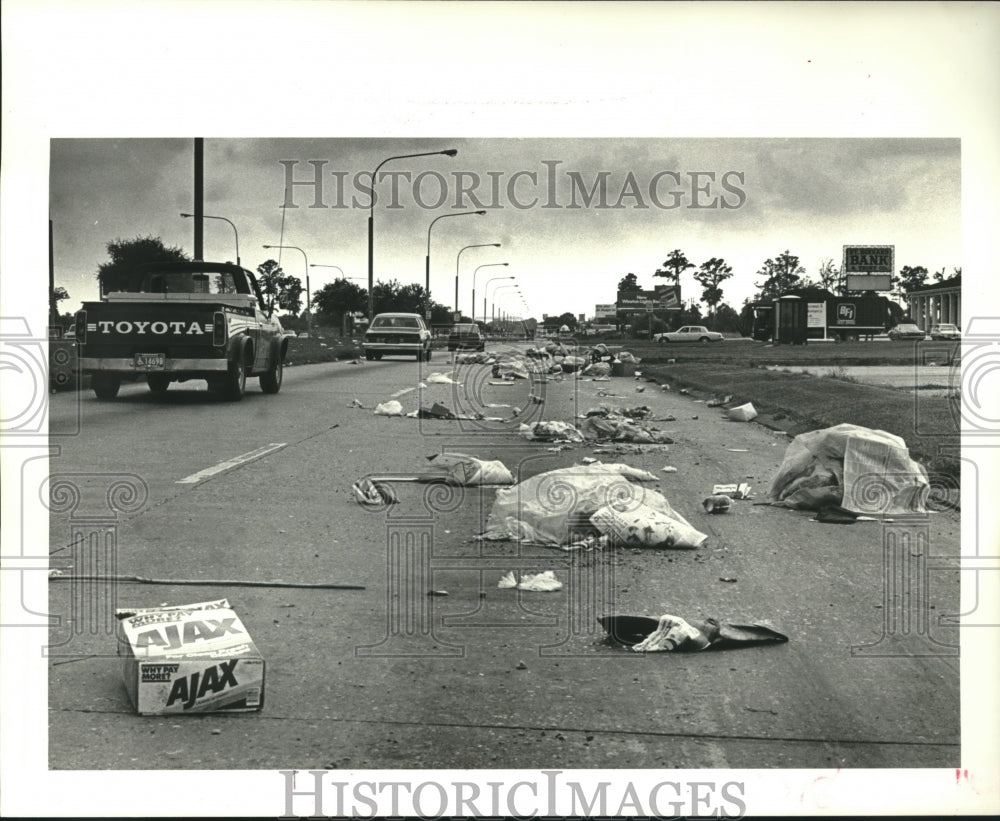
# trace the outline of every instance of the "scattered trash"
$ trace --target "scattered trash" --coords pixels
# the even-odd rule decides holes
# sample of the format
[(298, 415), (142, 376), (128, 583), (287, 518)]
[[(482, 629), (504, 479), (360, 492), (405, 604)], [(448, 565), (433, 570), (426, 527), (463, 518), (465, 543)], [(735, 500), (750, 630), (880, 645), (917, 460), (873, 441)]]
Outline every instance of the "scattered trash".
[(562, 582), (556, 578), (554, 571), (550, 570), (535, 574), (523, 574), (519, 582), (513, 571), (510, 571), (501, 578), (498, 583), (498, 589), (516, 589), (534, 592), (553, 592), (562, 589)]
[(449, 479), (460, 485), (469, 486), (496, 485), (509, 485), (514, 483), (514, 479), (509, 469), (500, 460), (481, 460), (473, 456), (461, 453), (442, 453), (427, 457), (434, 467), (442, 469)]
[(620, 351), (617, 356), (617, 360), (620, 362), (630, 364), (637, 364), (642, 361), (629, 352), (627, 351)]
[(831, 507), (841, 507), (848, 511), (871, 515), (926, 512), (925, 504), (930, 490), (927, 474), (923, 466), (911, 459), (903, 439), (887, 432), (849, 424), (842, 425), (797, 435), (787, 447), (782, 464), (771, 483), (769, 494), (772, 503), (792, 508), (818, 510)]
[(750, 498), (751, 486), (747, 483), (735, 483), (731, 484), (717, 484), (713, 486), (712, 494), (724, 494), (735, 500), (744, 500)]
[(353, 399), (351, 403), (347, 407), (354, 407), (364, 409), (367, 407), (357, 399)]
[(118, 652), (122, 657), (122, 670), (125, 687), (137, 712), (144, 715), (197, 714), (220, 711), (231, 712), (259, 711), (263, 707), (265, 662), (241, 620), (226, 599), (185, 605), (115, 610), (118, 621)]
[(403, 416), (403, 409), (401, 403), (396, 400), (389, 400), (388, 402), (377, 404), (374, 410), (374, 414), (378, 415), (393, 416)]
[(571, 544), (592, 535), (601, 535), (600, 529), (591, 522), (591, 516), (611, 499), (638, 500), (664, 511), (673, 512), (665, 498), (654, 490), (643, 488), (639, 485), (658, 481), (653, 474), (619, 463), (578, 465), (537, 474), (510, 487), (498, 490), (483, 533), (479, 537), (486, 540), (515, 540), (551, 545)]
[(528, 669), (526, 663), (522, 660), (520, 661), (519, 661), (515, 668), (515, 669), (520, 670), (524, 670)]
[(732, 500), (729, 496), (722, 494), (716, 494), (705, 499), (702, 504), (703, 508), (706, 513), (717, 514), (727, 513), (731, 510)]
[(728, 395), (723, 398), (717, 398), (710, 400), (706, 403), (708, 407), (718, 407), (727, 404), (732, 401), (732, 395)]
[(571, 373), (584, 369), (588, 364), (588, 360), (582, 357), (574, 356), (565, 356), (561, 363), (562, 370), (567, 373)]
[(609, 362), (601, 361), (596, 361), (583, 369), (582, 373), (595, 377), (610, 377), (613, 368)]
[(719, 581), (727, 583), (736, 583), (738, 580), (734, 577), (719, 577)]
[(421, 407), (417, 413), (418, 418), (427, 419), (436, 419), (453, 420), (457, 418), (455, 414), (447, 407), (435, 401), (430, 408)]
[(532, 441), (545, 441), (556, 442), (560, 441), (575, 442), (583, 442), (584, 438), (581, 432), (571, 424), (559, 420), (539, 421), (531, 425), (522, 424), (519, 429), (519, 434)]
[(678, 469), (674, 466), (667, 465), (662, 468), (662, 472), (669, 473), (677, 473)]
[(362, 504), (380, 506), (397, 503), (398, 499), (390, 486), (374, 482), (368, 478), (363, 478), (353, 484), (352, 489), (358, 502)]
[(729, 447), (728, 452), (739, 453), (748, 453), (749, 451), (748, 449), (736, 448), (730, 448)]
[(839, 506), (829, 506), (821, 509), (812, 521), (824, 523), (847, 524), (853, 524), (859, 521), (870, 521), (893, 522), (894, 520), (890, 518), (876, 517), (858, 514)]
[(581, 460), (582, 464), (586, 465), (593, 464), (598, 463), (596, 462), (600, 461), (592, 457), (583, 457)]
[(448, 591), (444, 590), (431, 590), (426, 594), (430, 597), (444, 597), (449, 595)]
[(649, 407), (643, 406), (629, 410), (612, 411), (604, 406), (588, 411), (580, 426), (580, 431), (584, 438), (591, 441), (601, 441), (628, 442), (643, 444), (672, 444), (674, 440), (667, 434), (654, 428), (637, 424), (632, 417), (641, 419), (650, 413)]
[(693, 420), (698, 420), (699, 418), (699, 416), (698, 415), (694, 415), (690, 418)]
[(637, 391), (635, 392), (644, 392), (645, 388), (644, 386), (637, 386), (635, 390)]
[(488, 384), (492, 386), (497, 386), (508, 387), (514, 385), (513, 381), (490, 381)]
[[(685, 388), (681, 388), (683, 389), (680, 389), (679, 393), (683, 395), (689, 395), (689, 391)], [(672, 361), (674, 360), (669, 360)]]
[(427, 384), (440, 384), (461, 385), (461, 383), (454, 380), (449, 376), (445, 374), (436, 372), (427, 376), (425, 380)]
[(655, 492), (647, 492), (644, 496), (644, 502), (638, 505), (633, 502), (605, 505), (594, 513), (590, 518), (591, 523), (604, 535), (609, 535), (616, 542), (633, 547), (696, 549), (707, 539), (707, 535), (696, 530), (679, 514), (670, 507), (665, 498), (658, 494), (665, 505), (665, 509), (645, 503), (647, 497), (653, 496)]
[(664, 615), (658, 619), (639, 616), (607, 616), (597, 619), (612, 640), (637, 652), (689, 651), (718, 650), (765, 644), (787, 643), (788, 637), (763, 623), (741, 624), (723, 623), (711, 618), (701, 621), (688, 621), (678, 616)]
[(759, 416), (751, 402), (746, 404), (727, 410), (727, 416), (731, 421), (748, 422)]

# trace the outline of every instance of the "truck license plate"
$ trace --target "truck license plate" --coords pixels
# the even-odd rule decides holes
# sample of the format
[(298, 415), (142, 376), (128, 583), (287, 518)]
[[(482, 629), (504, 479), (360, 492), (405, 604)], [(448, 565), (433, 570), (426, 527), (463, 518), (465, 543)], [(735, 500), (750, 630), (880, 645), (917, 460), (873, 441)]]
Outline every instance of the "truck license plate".
[(151, 370), (163, 370), (165, 367), (165, 355), (161, 353), (137, 353), (135, 356), (135, 366), (138, 369)]

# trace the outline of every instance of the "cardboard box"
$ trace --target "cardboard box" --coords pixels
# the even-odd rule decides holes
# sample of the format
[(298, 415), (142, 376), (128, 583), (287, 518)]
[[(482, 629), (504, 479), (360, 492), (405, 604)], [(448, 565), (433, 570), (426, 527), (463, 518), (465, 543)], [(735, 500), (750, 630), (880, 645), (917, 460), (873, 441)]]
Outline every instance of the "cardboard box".
[(169, 715), (190, 713), (259, 711), (263, 708), (265, 662), (242, 622), (226, 599), (187, 605), (117, 610), (119, 634), (118, 648), (126, 690), (138, 713), (145, 715)]

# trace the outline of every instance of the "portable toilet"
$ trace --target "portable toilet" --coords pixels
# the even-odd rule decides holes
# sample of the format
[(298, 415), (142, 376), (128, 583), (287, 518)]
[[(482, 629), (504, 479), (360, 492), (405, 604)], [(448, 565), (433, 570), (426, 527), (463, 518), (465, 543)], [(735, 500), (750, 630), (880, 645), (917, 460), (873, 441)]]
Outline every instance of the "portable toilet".
[(806, 344), (808, 332), (808, 306), (806, 301), (799, 296), (793, 295), (785, 295), (774, 301), (774, 333), (773, 340), (775, 344)]

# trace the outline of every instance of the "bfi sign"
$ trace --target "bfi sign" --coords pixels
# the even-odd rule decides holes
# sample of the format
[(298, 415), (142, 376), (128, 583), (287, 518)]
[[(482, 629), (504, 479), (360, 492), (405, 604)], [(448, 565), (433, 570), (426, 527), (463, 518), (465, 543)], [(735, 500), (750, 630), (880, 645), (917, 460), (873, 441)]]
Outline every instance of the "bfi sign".
[(894, 274), (894, 246), (844, 246), (842, 274), (873, 273)]

